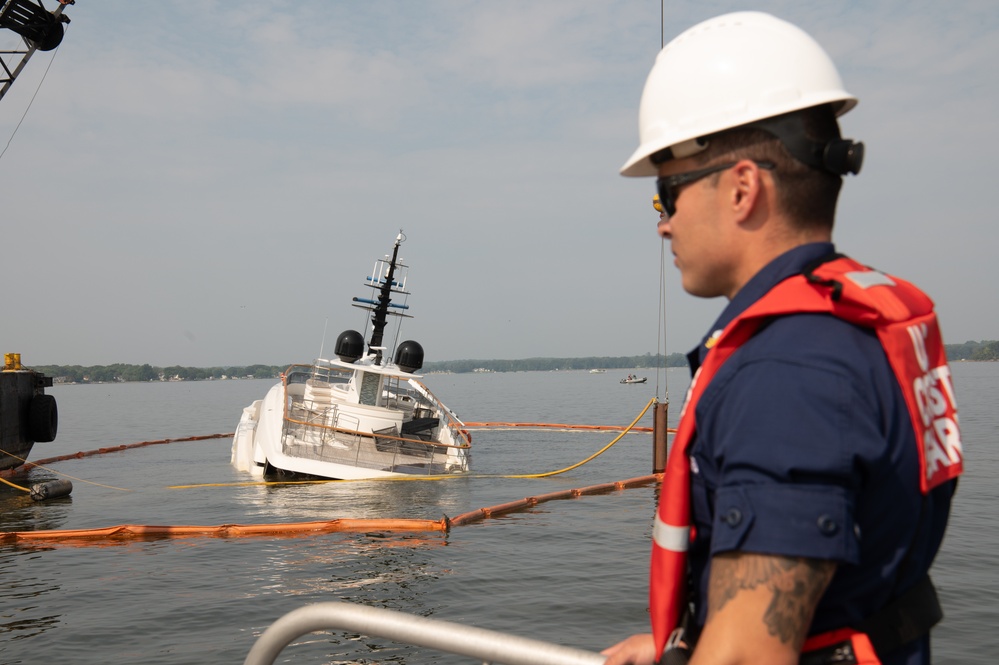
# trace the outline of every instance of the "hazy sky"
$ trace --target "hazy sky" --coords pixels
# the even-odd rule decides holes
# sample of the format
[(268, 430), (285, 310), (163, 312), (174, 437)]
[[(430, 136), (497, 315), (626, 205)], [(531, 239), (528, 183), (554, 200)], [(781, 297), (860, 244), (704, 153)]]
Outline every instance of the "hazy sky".
[[(662, 244), (656, 235), (652, 179), (622, 178), (617, 171), (637, 144), (637, 109), (642, 86), (660, 46), (660, 3), (653, 0), (333, 1), (188, 1), (80, 0), (66, 12), (73, 19), (59, 51), (37, 54), (0, 104), (0, 162), (4, 288), (0, 352), (20, 352), (25, 365), (139, 363), (198, 366), (309, 361), (318, 355), (327, 323), (327, 351), (340, 330), (365, 326), (350, 297), (367, 295), (362, 279), (402, 227), (408, 237), (401, 254), (410, 262), (411, 313), (402, 335), (422, 342), (429, 360), (634, 355), (662, 349), (658, 300)], [(946, 343), (999, 338), (999, 282), (991, 271), (999, 261), (993, 166), (999, 141), (999, 15), (992, 0), (841, 2), (760, 1), (751, 6), (727, 1), (666, 2), (665, 39), (712, 15), (749, 8), (767, 11), (802, 26), (828, 49), (859, 106), (841, 120), (845, 136), (865, 141), (868, 153), (861, 176), (846, 179), (835, 233), (841, 252), (920, 284), (938, 303)], [(666, 265), (666, 352), (684, 352), (696, 343), (725, 303), (685, 295), (671, 261)], [(0, 29), (0, 49), (15, 46), (16, 34)]]

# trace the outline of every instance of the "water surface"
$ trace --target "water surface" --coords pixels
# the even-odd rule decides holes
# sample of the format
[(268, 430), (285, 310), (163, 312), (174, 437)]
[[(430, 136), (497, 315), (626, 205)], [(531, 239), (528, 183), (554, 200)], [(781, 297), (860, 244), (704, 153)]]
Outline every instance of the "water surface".
[[(344, 599), (597, 650), (646, 627), (647, 566), (656, 489), (649, 487), (541, 504), (527, 511), (441, 533), (396, 534), (372, 533), (280, 538), (185, 538), (105, 543), (100, 546), (0, 546), (0, 662), (12, 665), (44, 662), (101, 663), (240, 663), (262, 630), (282, 615), (309, 603)], [(177, 490), (170, 485), (247, 481), (229, 465), (229, 439), (174, 443), (58, 463), (19, 479), (23, 485), (66, 474), (75, 477), (72, 497), (40, 504), (7, 487), (0, 488), (0, 530), (92, 528), (123, 524), (220, 524), (318, 520), (351, 517), (401, 517), (432, 519), (539, 494), (644, 475), (651, 471), (651, 436), (629, 435), (598, 459), (568, 473), (544, 479), (474, 477), (435, 482), (364, 482), (278, 487), (201, 487)], [(933, 572), (948, 616), (933, 634), (936, 663), (991, 663), (999, 645), (995, 632), (999, 530), (995, 523), (998, 416), (992, 407), (999, 384), (999, 363), (958, 363), (954, 370), (969, 468), (961, 484), (952, 525)], [(233, 432), (243, 406), (265, 393), (272, 381), (243, 381), (55, 386), (61, 416), (58, 440), (35, 446), (32, 459), (140, 441)], [(508, 421), (622, 425), (630, 422), (656, 393), (671, 396), (670, 421), (674, 423), (687, 382), (685, 370), (673, 370), (645, 385), (619, 385), (625, 370), (596, 374), (574, 372), (432, 375), (426, 381), (465, 421)], [(532, 431), (473, 431), (473, 467), (476, 474), (524, 474), (565, 468), (605, 446), (612, 434)], [(365, 637), (330, 633), (309, 636), (282, 652), (281, 663), (455, 662), (448, 658)]]

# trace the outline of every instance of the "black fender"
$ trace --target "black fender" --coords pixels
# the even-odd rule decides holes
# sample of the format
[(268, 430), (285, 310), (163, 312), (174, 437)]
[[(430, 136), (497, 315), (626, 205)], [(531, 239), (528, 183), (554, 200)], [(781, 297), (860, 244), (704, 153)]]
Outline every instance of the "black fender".
[(41, 394), (34, 396), (29, 404), (28, 421), (28, 430), (31, 439), (36, 442), (52, 442), (56, 437), (58, 426), (58, 411), (55, 398), (51, 395)]

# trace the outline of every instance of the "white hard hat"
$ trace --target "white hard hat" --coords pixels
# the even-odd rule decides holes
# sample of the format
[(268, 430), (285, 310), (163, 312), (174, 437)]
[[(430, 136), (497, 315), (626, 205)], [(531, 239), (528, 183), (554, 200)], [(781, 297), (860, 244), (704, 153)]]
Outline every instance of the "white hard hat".
[(624, 176), (651, 176), (658, 172), (648, 157), (666, 148), (677, 158), (689, 156), (705, 148), (697, 139), (758, 120), (828, 103), (838, 116), (853, 108), (858, 100), (843, 89), (842, 81), (831, 59), (815, 40), (796, 26), (762, 12), (736, 12), (709, 19), (683, 32), (662, 49), (647, 79), (641, 100), (639, 118), (640, 145), (620, 170)]

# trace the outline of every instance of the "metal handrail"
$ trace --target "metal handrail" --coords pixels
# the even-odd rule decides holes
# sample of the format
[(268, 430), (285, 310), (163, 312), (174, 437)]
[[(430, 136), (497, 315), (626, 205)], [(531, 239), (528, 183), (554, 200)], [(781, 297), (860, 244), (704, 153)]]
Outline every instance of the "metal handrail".
[(502, 663), (510, 665), (601, 665), (606, 657), (597, 653), (475, 627), (413, 615), (386, 609), (340, 602), (324, 602), (297, 609), (281, 617), (260, 636), (245, 659), (244, 665), (272, 665), (282, 650), (296, 639), (313, 632), (332, 629), (350, 631), (478, 659), (485, 663)]

